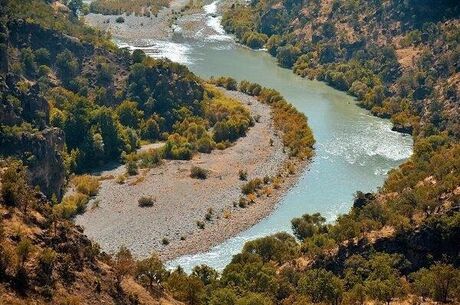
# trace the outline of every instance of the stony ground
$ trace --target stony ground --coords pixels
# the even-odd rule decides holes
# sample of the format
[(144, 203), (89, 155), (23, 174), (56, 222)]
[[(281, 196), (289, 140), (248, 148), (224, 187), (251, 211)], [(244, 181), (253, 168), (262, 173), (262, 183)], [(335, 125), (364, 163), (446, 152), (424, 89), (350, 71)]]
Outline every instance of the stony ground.
[[(102, 181), (102, 185), (98, 195), (89, 206), (86, 213), (76, 218), (76, 223), (83, 226), (87, 235), (99, 243), (105, 251), (114, 252), (122, 245), (128, 246), (138, 257), (148, 256), (153, 250), (157, 252), (165, 259), (171, 259), (181, 255), (204, 251), (251, 226), (270, 213), (282, 195), (297, 180), (295, 175), (287, 177), (279, 190), (275, 190), (272, 196), (268, 197), (264, 195), (256, 199), (256, 203), (246, 208), (233, 207), (241, 195), (241, 186), (245, 182), (239, 180), (239, 170), (247, 170), (249, 179), (257, 177), (273, 176), (283, 169), (288, 156), (283, 151), (283, 145), (273, 126), (269, 106), (260, 103), (254, 98), (235, 91), (228, 94), (244, 103), (250, 110), (253, 116), (260, 116), (260, 120), (248, 131), (247, 136), (238, 140), (233, 146), (222, 151), (216, 150), (209, 154), (199, 154), (189, 161), (167, 160), (161, 165), (128, 179), (125, 184), (118, 184), (113, 177), (126, 173), (124, 166), (101, 172), (101, 176), (110, 178)], [(191, 166), (198, 166), (208, 170), (210, 174), (206, 180), (194, 179), (190, 177)], [(138, 199), (143, 196), (152, 196), (156, 201), (152, 207), (138, 207)], [(213, 211), (212, 220), (207, 222), (204, 217), (211, 207)], [(198, 229), (197, 221), (204, 221), (205, 229)], [(164, 238), (170, 242), (167, 246), (161, 242)], [(273, 146), (269, 145), (273, 138)]]
[(189, 0), (173, 0), (168, 8), (161, 9), (156, 16), (152, 15), (151, 17), (139, 16), (132, 14), (128, 16), (126, 14), (122, 15), (124, 19), (124, 23), (117, 23), (116, 20), (120, 15), (115, 15), (89, 14), (84, 17), (86, 23), (99, 29), (110, 32), (114, 38), (120, 38), (133, 44), (139, 46), (146, 43), (150, 40), (166, 39), (171, 35), (173, 31), (171, 26), (173, 22), (174, 12), (178, 12), (189, 3)]

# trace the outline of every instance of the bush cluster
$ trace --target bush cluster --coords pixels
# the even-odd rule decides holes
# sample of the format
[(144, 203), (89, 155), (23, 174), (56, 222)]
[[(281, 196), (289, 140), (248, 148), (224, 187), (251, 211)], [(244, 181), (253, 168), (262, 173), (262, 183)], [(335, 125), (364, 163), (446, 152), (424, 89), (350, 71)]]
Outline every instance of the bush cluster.
[(191, 169), (190, 177), (197, 179), (203, 179), (201, 180), (207, 179), (209, 171), (200, 167), (194, 166)]
[(149, 207), (153, 206), (156, 200), (156, 199), (150, 196), (143, 196), (139, 198), (138, 203), (139, 207)]
[[(305, 115), (297, 110), (282, 97), (279, 92), (273, 89), (265, 88), (255, 83), (251, 83), (247, 81), (241, 81), (238, 86), (238, 90), (249, 95), (255, 96), (263, 103), (269, 104), (272, 110), (275, 127), (282, 132), (282, 137), (284, 146), (289, 149), (289, 154), (294, 157), (305, 158), (310, 158), (313, 154), (313, 146), (315, 142), (311, 129), (309, 128), (307, 119)], [(227, 88), (228, 84), (232, 84), (236, 81), (229, 77), (222, 77), (213, 81), (220, 86)]]

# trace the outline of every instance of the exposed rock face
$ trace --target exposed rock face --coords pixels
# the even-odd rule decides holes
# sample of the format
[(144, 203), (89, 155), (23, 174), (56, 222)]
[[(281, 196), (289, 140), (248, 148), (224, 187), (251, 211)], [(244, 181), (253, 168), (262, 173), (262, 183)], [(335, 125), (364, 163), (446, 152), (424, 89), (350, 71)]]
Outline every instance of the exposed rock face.
[[(19, 124), (23, 121), (29, 122), (41, 128), (44, 128), (49, 118), (49, 107), (48, 103), (40, 94), (40, 89), (38, 84), (33, 84), (26, 93), (22, 91), (16, 86), (21, 79), (18, 76), (8, 72), (4, 82), (2, 77), (0, 74), (0, 87), (2, 94), (0, 97), (1, 104), (0, 105), (0, 124), (9, 125)], [(12, 103), (12, 96), (20, 102), (20, 106)]]
[[(38, 185), (43, 192), (48, 196), (55, 194), (60, 198), (62, 194), (62, 190), (65, 180), (65, 171), (63, 161), (61, 154), (64, 148), (64, 132), (57, 128), (46, 128), (49, 114), (49, 107), (48, 103), (39, 93), (39, 88), (38, 84), (33, 84), (26, 93), (18, 89), (17, 84), (20, 79), (18, 76), (9, 73), (4, 77), (0, 76), (0, 87), (2, 95), (0, 97), (0, 124), (6, 127), (0, 129), (0, 155), (17, 157), (23, 160), (28, 167), (32, 184)], [(19, 125), (26, 122), (31, 123), (45, 130), (39, 131), (19, 131), (7, 130), (6, 126)]]
[(63, 160), (61, 153), (63, 151), (65, 138), (64, 133), (60, 128), (47, 128), (41, 132), (36, 143), (32, 150), (34, 155), (36, 156), (36, 162), (29, 167), (32, 183), (40, 186), (40, 189), (48, 196), (55, 194), (60, 199), (62, 195), (62, 191), (65, 181), (65, 170)]
[(64, 148), (64, 132), (58, 128), (48, 128), (42, 131), (34, 133), (23, 132), (19, 135), (11, 136), (3, 136), (0, 140), (0, 155), (16, 156), (23, 160), (28, 167), (32, 185), (37, 185), (48, 197), (54, 194), (59, 198), (62, 196), (62, 191), (65, 181), (65, 171), (63, 159), (61, 153)]

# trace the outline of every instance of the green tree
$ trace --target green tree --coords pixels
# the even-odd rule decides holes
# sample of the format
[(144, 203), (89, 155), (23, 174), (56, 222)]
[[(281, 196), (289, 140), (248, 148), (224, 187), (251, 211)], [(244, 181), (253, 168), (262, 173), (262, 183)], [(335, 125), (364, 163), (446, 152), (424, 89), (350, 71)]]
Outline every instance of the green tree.
[(222, 288), (211, 291), (211, 295), (210, 298), (209, 305), (236, 305), (237, 303), (237, 298), (236, 294), (232, 289), (226, 288)]
[(401, 282), (399, 278), (395, 276), (390, 276), (389, 278), (383, 279), (368, 280), (365, 282), (366, 292), (372, 299), (382, 302), (384, 302), (389, 305), (394, 298), (400, 297), (404, 295), (404, 289)]
[(412, 287), (415, 293), (422, 298), (430, 297), (437, 301), (445, 303), (449, 301), (449, 298), (454, 298), (458, 300), (460, 296), (455, 296), (452, 294), (460, 288), (460, 271), (451, 265), (438, 263), (431, 266), (429, 269), (423, 268), (416, 272), (411, 274), (411, 279), (413, 280)]
[(139, 49), (135, 49), (132, 54), (132, 58), (134, 63), (141, 63), (144, 59), (146, 57), (145, 52)]
[(254, 253), (260, 256), (264, 262), (274, 261), (280, 264), (296, 256), (298, 252), (298, 246), (294, 238), (290, 235), (286, 233), (277, 233), (277, 234), (270, 236), (265, 237), (250, 241), (245, 244), (242, 253)]
[(125, 99), (116, 109), (116, 111), (118, 115), (121, 125), (122, 123), (125, 127), (126, 126), (137, 129), (139, 126), (140, 121), (143, 116), (143, 112), (138, 109), (137, 107), (137, 103), (132, 101), (126, 100)]
[(152, 289), (154, 284), (159, 284), (164, 281), (167, 277), (168, 273), (164, 267), (162, 262), (157, 254), (152, 254), (151, 256), (145, 259), (141, 260), (137, 262), (136, 271), (136, 276), (141, 282), (146, 283), (149, 288)]
[(71, 81), (70, 80), (77, 76), (79, 71), (79, 64), (73, 53), (66, 49), (62, 52), (57, 55), (56, 58), (56, 66), (58, 70), (59, 74), (65, 83), (67, 84)]
[(111, 160), (119, 158), (121, 154), (123, 146), (123, 142), (122, 138), (120, 134), (120, 129), (116, 120), (115, 116), (113, 112), (110, 108), (104, 106), (97, 109), (93, 114), (93, 122), (98, 128), (102, 137), (104, 145), (104, 152), (105, 158)]
[(327, 227), (325, 224), (326, 219), (319, 214), (320, 213), (316, 213), (311, 215), (309, 214), (305, 214), (299, 218), (294, 218), (291, 222), (293, 231), (295, 236), (301, 241), (308, 237), (312, 237), (314, 234), (327, 232)]
[(154, 117), (150, 117), (149, 119), (142, 124), (141, 135), (143, 139), (147, 139), (153, 141), (157, 140), (159, 138), (160, 134), (160, 127), (155, 118)]
[(192, 271), (192, 275), (197, 277), (198, 278), (202, 281), (205, 286), (209, 285), (217, 281), (219, 275), (217, 271), (214, 269), (206, 265), (198, 265), (200, 266), (195, 266)]
[(26, 167), (19, 161), (14, 160), (14, 161), (9, 162), (7, 168), (0, 174), (1, 188), (1, 198), (0, 202), (8, 206), (16, 207), (21, 209), (23, 213), (26, 213), (29, 206), (35, 202), (34, 193), (29, 184)]
[(24, 267), (24, 265), (27, 260), (32, 252), (34, 248), (34, 247), (30, 239), (25, 238), (21, 239), (21, 240), (16, 247), (16, 253), (19, 260), (20, 267)]
[(113, 264), (116, 277), (117, 281), (117, 285), (120, 285), (124, 277), (133, 273), (135, 269), (135, 262), (131, 253), (129, 249), (128, 250), (125, 246), (121, 246), (118, 251), (115, 255)]
[(288, 45), (281, 47), (280, 46), (277, 50), (277, 57), (279, 64), (283, 67), (290, 68), (293, 66), (297, 59), (301, 54), (301, 50), (298, 48), (289, 44)]
[(299, 292), (310, 297), (313, 303), (319, 303), (324, 302), (336, 305), (340, 303), (343, 293), (344, 289), (342, 280), (336, 276), (332, 272), (322, 269), (310, 269), (301, 277), (298, 284), (298, 288)]
[(237, 305), (272, 305), (273, 303), (270, 298), (264, 295), (257, 293), (248, 293), (240, 299), (238, 300)]
[(167, 288), (177, 300), (185, 302), (190, 305), (196, 305), (201, 304), (204, 297), (204, 285), (198, 277), (192, 276), (188, 277), (183, 271), (179, 269), (174, 271), (169, 277), (167, 281)]
[(34, 51), (36, 61), (38, 65), (49, 65), (51, 56), (49, 50), (44, 48), (40, 48)]
[(26, 48), (21, 50), (21, 62), (23, 71), (25, 75), (30, 76), (32, 77), (36, 75), (37, 69), (37, 64), (35, 60), (35, 55), (31, 49), (30, 48)]
[(72, 12), (74, 16), (77, 16), (78, 12), (79, 12), (83, 5), (83, 0), (70, 0), (67, 5), (68, 7)]

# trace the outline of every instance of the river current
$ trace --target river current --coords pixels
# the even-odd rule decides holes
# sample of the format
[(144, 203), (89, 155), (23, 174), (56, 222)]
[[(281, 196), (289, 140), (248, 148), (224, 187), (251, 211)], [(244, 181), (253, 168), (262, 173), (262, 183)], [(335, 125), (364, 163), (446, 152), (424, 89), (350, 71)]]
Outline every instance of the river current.
[[(290, 220), (305, 213), (319, 212), (331, 222), (339, 215), (347, 212), (351, 207), (354, 193), (358, 190), (366, 192), (374, 191), (383, 184), (388, 171), (404, 162), (412, 154), (412, 137), (392, 131), (390, 122), (373, 116), (367, 111), (358, 107), (354, 99), (345, 93), (336, 90), (320, 82), (307, 80), (295, 75), (292, 71), (279, 67), (274, 59), (263, 50), (255, 51), (236, 44), (231, 36), (227, 35), (220, 25), (221, 17), (217, 16), (218, 0), (204, 7), (204, 12), (182, 17), (174, 26), (175, 33), (170, 41), (144, 41), (142, 48), (148, 55), (155, 57), (166, 57), (174, 61), (184, 64), (197, 75), (204, 78), (223, 75), (232, 77), (238, 80), (248, 80), (277, 90), (299, 110), (307, 115), (316, 140), (315, 156), (297, 183), (284, 197), (273, 212), (258, 224), (204, 253), (184, 256), (167, 263), (170, 268), (180, 265), (187, 271), (199, 264), (206, 264), (220, 270), (230, 261), (232, 256), (240, 251), (246, 241), (281, 231), (291, 232)], [(194, 27), (192, 31), (183, 29), (183, 25), (191, 22), (201, 24), (198, 28)], [(133, 47), (121, 41), (115, 41), (122, 47)]]

